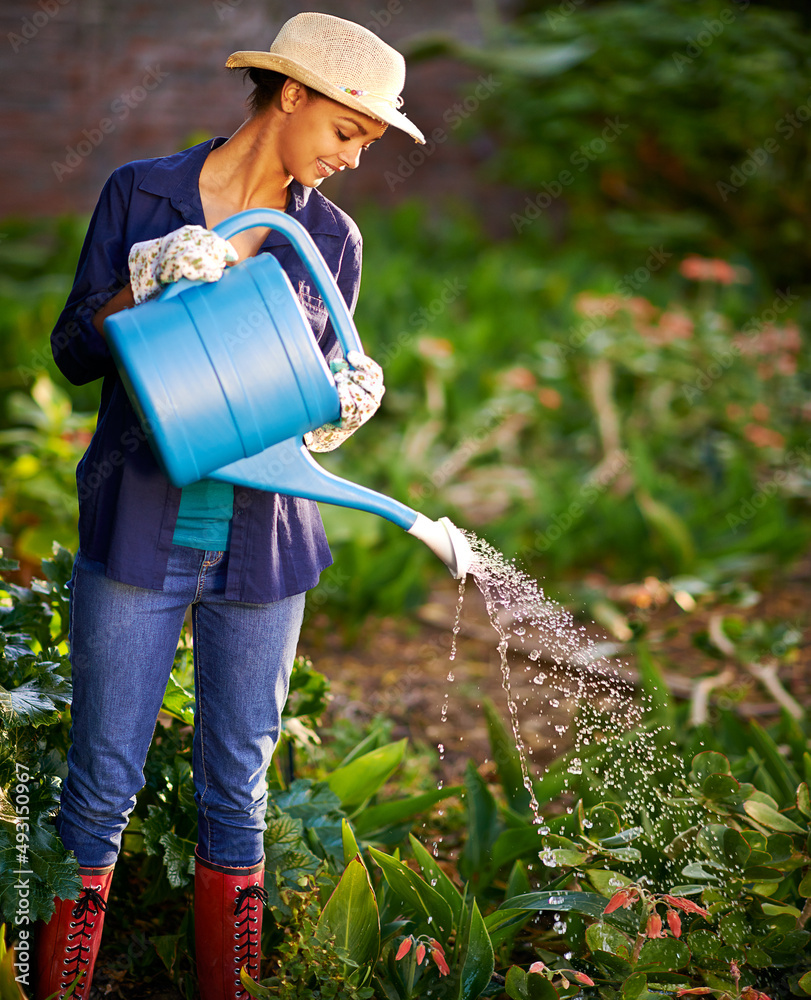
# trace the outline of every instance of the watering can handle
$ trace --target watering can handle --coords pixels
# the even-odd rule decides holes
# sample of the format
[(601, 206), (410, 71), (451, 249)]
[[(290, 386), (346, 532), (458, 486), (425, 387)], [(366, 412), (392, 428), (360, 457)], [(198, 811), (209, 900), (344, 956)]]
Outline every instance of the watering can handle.
[[(214, 227), (212, 231), (226, 240), (247, 229), (262, 226), (280, 231), (287, 237), (309, 270), (329, 312), (337, 337), (345, 355), (350, 351), (363, 352), (363, 348), (349, 310), (319, 250), (309, 234), (302, 225), (285, 213), (275, 209), (257, 208), (237, 213)], [(189, 287), (205, 283), (183, 278), (166, 287), (159, 297), (161, 301), (168, 299)]]

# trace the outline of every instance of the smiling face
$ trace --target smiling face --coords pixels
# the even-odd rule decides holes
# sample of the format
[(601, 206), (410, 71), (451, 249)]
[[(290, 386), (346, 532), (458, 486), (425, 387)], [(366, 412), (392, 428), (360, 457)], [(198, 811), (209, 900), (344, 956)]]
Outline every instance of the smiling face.
[(280, 151), (285, 171), (305, 186), (318, 187), (324, 179), (346, 168), (354, 169), (359, 165), (362, 153), (385, 133), (387, 125), (321, 95), (310, 96), (300, 83), (287, 79), (280, 95), (281, 108), (285, 115), (281, 136)]

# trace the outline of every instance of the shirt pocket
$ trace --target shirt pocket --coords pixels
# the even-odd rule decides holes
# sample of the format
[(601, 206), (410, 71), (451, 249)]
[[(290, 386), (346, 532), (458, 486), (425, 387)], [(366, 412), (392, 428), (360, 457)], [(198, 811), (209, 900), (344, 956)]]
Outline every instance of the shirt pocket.
[(303, 282), (299, 282), (298, 296), (316, 339), (320, 341), (324, 333), (328, 317), (328, 312), (325, 304), (320, 295), (312, 293), (310, 286)]

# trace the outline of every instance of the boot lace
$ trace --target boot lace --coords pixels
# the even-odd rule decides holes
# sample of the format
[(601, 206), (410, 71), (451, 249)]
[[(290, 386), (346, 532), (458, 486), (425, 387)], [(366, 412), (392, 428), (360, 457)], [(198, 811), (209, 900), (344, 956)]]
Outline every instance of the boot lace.
[[(237, 972), (244, 966), (249, 974), (253, 972), (255, 978), (258, 973), (259, 944), (257, 931), (258, 919), (256, 915), (257, 907), (256, 899), (262, 907), (268, 902), (268, 891), (258, 885), (238, 888), (234, 910), (235, 920), (234, 924), (235, 930), (234, 962), (237, 975), (235, 986), (242, 986)], [(236, 998), (243, 996), (245, 990), (240, 990), (235, 993)]]
[[(81, 891), (80, 896), (73, 908), (72, 913), (74, 919), (69, 926), (77, 929), (66, 936), (69, 942), (76, 940), (76, 944), (68, 944), (65, 949), (66, 955), (62, 976), (61, 988), (67, 988), (78, 975), (88, 968), (94, 924), (99, 911), (106, 911), (107, 905), (100, 891), (101, 885), (84, 887)], [(75, 992), (76, 997), (81, 997), (82, 984), (79, 984)], [(80, 969), (81, 964), (85, 966), (84, 970)]]

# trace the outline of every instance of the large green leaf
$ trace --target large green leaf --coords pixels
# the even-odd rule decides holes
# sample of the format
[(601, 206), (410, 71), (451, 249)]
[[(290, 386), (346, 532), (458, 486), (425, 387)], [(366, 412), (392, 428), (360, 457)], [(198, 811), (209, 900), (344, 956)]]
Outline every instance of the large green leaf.
[(536, 973), (527, 973), (518, 966), (512, 966), (508, 971), (505, 984), (505, 991), (512, 1000), (558, 1000), (559, 995), (548, 979), (543, 975)]
[(744, 810), (749, 817), (759, 824), (770, 829), (782, 832), (803, 834), (808, 832), (788, 817), (764, 803), (750, 799), (744, 803)]
[(416, 859), (420, 867), (424, 879), (443, 897), (450, 907), (453, 915), (454, 927), (458, 929), (462, 911), (463, 901), (462, 896), (457, 888), (431, 855), (425, 848), (413, 835), (409, 835), (409, 840)]
[(509, 807), (518, 813), (528, 813), (530, 805), (530, 794), (525, 786), (521, 759), (517, 749), (515, 739), (504, 724), (501, 716), (490, 699), (484, 699), (482, 706), (484, 713), (493, 757), (504, 793)]
[(641, 971), (675, 971), (685, 967), (690, 959), (690, 950), (684, 941), (674, 938), (661, 938), (648, 940), (644, 943), (640, 952), (639, 961), (637, 968)]
[(597, 917), (602, 916), (606, 906), (606, 900), (603, 896), (593, 893), (580, 892), (571, 890), (561, 890), (557, 891), (542, 891), (529, 893), (506, 900), (498, 909), (519, 909), (545, 911), (574, 911)]
[(730, 762), (725, 755), (712, 751), (703, 751), (693, 758), (689, 779), (696, 787), (701, 787), (705, 779), (712, 774), (731, 774)]
[(472, 879), (477, 879), (489, 869), (492, 849), (500, 831), (497, 805), (486, 783), (474, 766), (472, 761), (468, 761), (465, 774), (466, 802), (468, 814), (468, 837), (463, 854), (463, 873)]
[(342, 807), (346, 808), (359, 806), (373, 796), (385, 783), (401, 763), (405, 754), (407, 743), (406, 738), (374, 750), (333, 771), (327, 779), (328, 786), (338, 797)]
[(56, 671), (58, 664), (46, 661), (36, 665), (42, 670), (37, 676), (10, 690), (0, 685), (0, 726), (10, 728), (21, 726), (49, 724), (55, 720), (59, 707), (71, 700), (71, 682)]
[(751, 720), (748, 729), (748, 734), (754, 748), (765, 760), (770, 774), (779, 788), (782, 805), (794, 805), (797, 787), (801, 781), (801, 777), (792, 765), (781, 752), (774, 740), (756, 721)]
[(353, 818), (354, 830), (362, 837), (371, 836), (378, 831), (401, 822), (424, 812), (436, 803), (450, 796), (460, 794), (463, 786), (449, 786), (442, 789), (433, 790), (419, 795), (383, 803), (366, 808), (358, 816)]
[(171, 672), (162, 704), (162, 710), (187, 725), (194, 725), (194, 715), (195, 697), (194, 692), (186, 689), (177, 680), (175, 675)]
[(366, 869), (359, 856), (349, 863), (320, 915), (315, 933), (318, 940), (333, 947), (342, 961), (355, 969), (376, 963), (380, 947), (380, 924), (376, 898)]
[(360, 857), (360, 853), (356, 839), (351, 827), (347, 820), (343, 818), (342, 823), (342, 837), (344, 864), (347, 865), (356, 857)]
[(454, 925), (452, 910), (448, 903), (438, 891), (428, 884), (407, 866), (389, 855), (370, 847), (369, 853), (382, 869), (385, 880), (405, 908), (402, 913), (408, 918), (410, 909), (416, 920), (426, 925), (428, 933), (447, 939)]
[(588, 927), (586, 931), (586, 942), (591, 951), (603, 951), (617, 956), (626, 960), (630, 958), (633, 946), (628, 936), (612, 925), (603, 921), (597, 921)]
[(474, 899), (470, 912), (469, 924), (463, 949), (463, 962), (461, 978), (461, 1000), (476, 1000), (490, 983), (494, 968), (494, 957), (493, 948), (486, 926)]
[(490, 913), (484, 918), (486, 927), (493, 947), (497, 948), (530, 920), (533, 919), (533, 911), (521, 909), (500, 909)]

